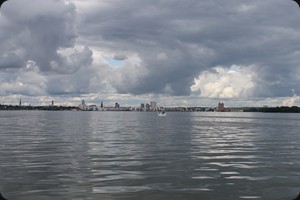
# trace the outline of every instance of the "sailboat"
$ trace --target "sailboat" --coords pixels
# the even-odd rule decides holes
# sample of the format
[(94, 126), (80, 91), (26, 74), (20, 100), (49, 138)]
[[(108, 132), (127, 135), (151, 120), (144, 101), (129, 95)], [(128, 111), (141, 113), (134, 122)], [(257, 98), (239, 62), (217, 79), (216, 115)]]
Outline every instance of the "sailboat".
[(161, 117), (167, 116), (167, 114), (165, 110), (164, 109), (158, 113), (158, 116)]
[[(163, 106), (165, 107), (163, 109), (159, 111), (158, 115), (159, 117), (163, 117), (167, 116), (167, 114), (165, 108), (167, 106)], [(165, 102), (163, 103), (165, 104)]]

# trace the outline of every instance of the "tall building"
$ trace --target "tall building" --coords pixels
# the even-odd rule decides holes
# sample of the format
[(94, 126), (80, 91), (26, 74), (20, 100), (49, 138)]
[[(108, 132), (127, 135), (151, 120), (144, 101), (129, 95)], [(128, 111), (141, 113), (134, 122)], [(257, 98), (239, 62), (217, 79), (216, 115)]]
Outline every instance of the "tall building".
[(219, 102), (217, 110), (220, 112), (224, 112), (225, 110), (224, 103), (223, 102)]
[(153, 110), (157, 108), (157, 103), (155, 102), (150, 102), (150, 106), (151, 110)]
[(88, 109), (88, 107), (85, 102), (86, 101), (82, 99), (81, 103), (78, 107), (80, 108), (78, 109), (84, 110), (84, 111)]
[(146, 103), (146, 110), (150, 110), (150, 104), (148, 103)]
[(21, 99), (20, 97), (19, 105), (21, 108), (22, 104)]

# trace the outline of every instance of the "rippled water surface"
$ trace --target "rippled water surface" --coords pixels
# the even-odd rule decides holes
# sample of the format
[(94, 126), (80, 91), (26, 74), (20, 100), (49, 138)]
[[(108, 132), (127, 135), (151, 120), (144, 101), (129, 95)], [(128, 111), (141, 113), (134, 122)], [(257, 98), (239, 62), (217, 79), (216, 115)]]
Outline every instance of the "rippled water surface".
[(213, 200), (257, 199), (272, 200), (290, 200), (296, 197), (300, 190), (300, 114), (232, 113), (168, 113), (167, 117), (158, 117), (157, 113), (147, 112), (61, 112), (21, 111), (9, 112), (0, 110), (0, 191), (10, 200), (48, 199), (65, 200), (94, 200), (98, 199), (159, 200), (190, 200), (194, 199)]

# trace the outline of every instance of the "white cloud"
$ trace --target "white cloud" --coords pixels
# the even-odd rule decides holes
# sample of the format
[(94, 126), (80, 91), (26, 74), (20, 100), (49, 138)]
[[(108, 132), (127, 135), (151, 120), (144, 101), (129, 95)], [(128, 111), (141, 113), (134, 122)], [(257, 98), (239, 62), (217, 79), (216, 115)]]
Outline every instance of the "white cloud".
[(30, 96), (34, 96), (45, 95), (46, 93), (45, 91), (47, 83), (47, 78), (43, 75), (40, 72), (36, 65), (33, 61), (28, 61), (26, 64), (26, 68), (18, 69), (14, 69), (14, 76), (10, 76), (8, 72), (4, 73), (0, 73), (0, 80), (2, 80), (0, 84), (0, 95), (4, 96), (9, 95), (17, 95), (17, 94)]
[(196, 103), (196, 97), (213, 101), (217, 98), (226, 98), (235, 103), (241, 98), (246, 102), (257, 103), (256, 98), (261, 102), (272, 100), (289, 105), (299, 103), (296, 96), (291, 98), (291, 88), (295, 88), (295, 93), (300, 94), (299, 47), (299, 13), (297, 5), (293, 2), (279, 0), (265, 1), (258, 0), (244, 1), (237, 0), (217, 1), (207, 1), (191, 0), (187, 1), (171, 0), (125, 0), (107, 1), (91, 0), (87, 1), (79, 0), (13, 0), (5, 2), (0, 14), (0, 96), (15, 95), (27, 95), (42, 101), (52, 96), (58, 102), (66, 101), (73, 102), (75, 98), (100, 95), (122, 99), (126, 95), (126, 101), (130, 102), (129, 97), (153, 95), (169, 95), (179, 104)]
[(194, 93), (200, 93), (200, 97), (219, 98), (236, 98), (247, 97), (251, 96), (251, 92), (254, 87), (254, 83), (252, 79), (254, 72), (252, 72), (250, 68), (233, 65), (229, 68), (225, 68), (220, 66), (216, 67), (214, 71), (205, 71), (200, 74), (199, 77), (195, 78), (194, 83), (191, 87), (191, 91)]
[(282, 105), (287, 106), (296, 106), (298, 105), (300, 100), (300, 96), (296, 95), (291, 96), (293, 97), (284, 97), (286, 98), (282, 101)]

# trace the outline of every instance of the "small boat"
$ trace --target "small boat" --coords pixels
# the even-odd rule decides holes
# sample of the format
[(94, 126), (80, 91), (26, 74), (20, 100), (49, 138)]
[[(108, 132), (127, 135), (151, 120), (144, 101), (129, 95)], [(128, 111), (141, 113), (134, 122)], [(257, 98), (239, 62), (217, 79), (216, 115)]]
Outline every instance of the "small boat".
[(168, 116), (167, 115), (167, 114), (165, 110), (161, 111), (158, 113), (159, 118), (160, 117)]

